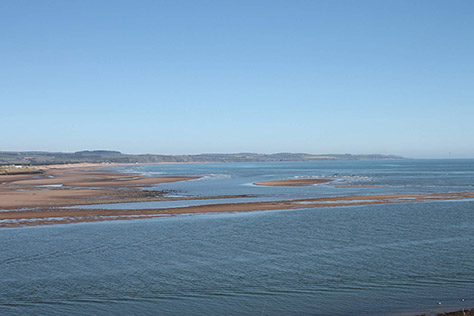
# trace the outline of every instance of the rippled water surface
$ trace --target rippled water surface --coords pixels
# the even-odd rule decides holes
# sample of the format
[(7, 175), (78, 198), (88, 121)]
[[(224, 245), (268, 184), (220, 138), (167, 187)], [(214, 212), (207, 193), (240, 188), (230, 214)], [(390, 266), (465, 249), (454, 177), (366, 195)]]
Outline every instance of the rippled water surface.
[[(199, 215), (152, 219), (5, 229), (0, 230), (0, 315), (396, 315), (474, 307), (474, 200), (461, 200), (360, 206), (318, 208), (314, 209)], [(246, 164), (206, 164), (127, 167), (127, 171), (137, 171), (154, 175), (204, 175), (205, 179), (157, 186), (157, 189), (171, 188), (183, 195), (254, 194), (263, 199), (378, 193), (474, 191), (474, 160), (410, 161), (280, 163)], [(336, 183), (298, 188), (272, 188), (251, 186), (256, 181), (289, 178), (296, 176), (332, 177)], [(338, 188), (338, 186), (383, 185), (384, 187), (356, 188)]]

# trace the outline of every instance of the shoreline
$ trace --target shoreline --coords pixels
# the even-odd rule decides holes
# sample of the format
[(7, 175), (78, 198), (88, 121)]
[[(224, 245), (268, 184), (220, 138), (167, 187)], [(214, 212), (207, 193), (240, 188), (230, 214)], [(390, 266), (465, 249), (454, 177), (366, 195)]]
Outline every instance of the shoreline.
[[(73, 164), (75, 165), (45, 166), (42, 174), (12, 175), (0, 176), (0, 227), (13, 227), (113, 220), (121, 220), (204, 213), (217, 213), (307, 209), (312, 208), (422, 202), (445, 200), (457, 200), (474, 198), (474, 191), (470, 192), (403, 194), (356, 195), (269, 201), (241, 202), (232, 202), (233, 198), (247, 198), (255, 196), (245, 195), (167, 197), (166, 187), (162, 190), (145, 190), (152, 185), (194, 180), (201, 177), (180, 176), (150, 177), (134, 173), (102, 169), (118, 166), (120, 164)], [(117, 209), (79, 208), (82, 205), (109, 204), (139, 202), (193, 200), (211, 200), (214, 199), (229, 199), (229, 203), (205, 204), (190, 206), (144, 209)], [(297, 186), (331, 182), (331, 179), (311, 178), (291, 179), (256, 182), (257, 185), (284, 186)], [(68, 208), (75, 205), (74, 209)]]
[(290, 200), (226, 203), (168, 208), (142, 209), (91, 209), (51, 207), (39, 207), (32, 209), (20, 209), (8, 210), (0, 212), (0, 227), (12, 227), (89, 222), (112, 220), (122, 220), (195, 214), (245, 212), (279, 210), (297, 210), (313, 208), (369, 205), (422, 202), (446, 200), (458, 200), (474, 198), (474, 192), (455, 192), (454, 193), (422, 194), (363, 195), (330, 197)]
[[(102, 169), (132, 164), (75, 164), (73, 165), (45, 166), (42, 174), (0, 175), (0, 228), (11, 228), (121, 220), (131, 220), (199, 214), (246, 212), (281, 210), (295, 211), (314, 208), (426, 202), (470, 199), (474, 198), (474, 191), (463, 192), (412, 194), (381, 194), (336, 196), (287, 200), (226, 203), (150, 209), (83, 209), (80, 205), (159, 201), (230, 199), (244, 197), (252, 197), (247, 195), (166, 197), (163, 191), (145, 190), (149, 186), (196, 179), (200, 177), (148, 177), (141, 174)], [(301, 186), (332, 182), (327, 179), (306, 179), (271, 180), (254, 183), (256, 185), (283, 186)], [(432, 311), (403, 315), (422, 316), (474, 316), (474, 309), (436, 312)], [(5, 195), (15, 196), (21, 201), (9, 205), (6, 203)], [(386, 187), (380, 184), (379, 186), (341, 186), (351, 188)], [(73, 209), (65, 208), (69, 206), (80, 206)], [(301, 185), (295, 181), (302, 181)], [(27, 195), (34, 198), (28, 199)], [(17, 206), (23, 203), (23, 207)]]
[(199, 179), (199, 177), (171, 176), (165, 177), (149, 177), (138, 174), (102, 169), (118, 166), (117, 164), (74, 164), (76, 165), (46, 166), (41, 166), (42, 174), (36, 174), (0, 175), (0, 209), (5, 210), (33, 207), (46, 207), (82, 205), (104, 203), (136, 202), (143, 201), (163, 200), (165, 191), (161, 190), (145, 190), (143, 189), (157, 184), (161, 184)]

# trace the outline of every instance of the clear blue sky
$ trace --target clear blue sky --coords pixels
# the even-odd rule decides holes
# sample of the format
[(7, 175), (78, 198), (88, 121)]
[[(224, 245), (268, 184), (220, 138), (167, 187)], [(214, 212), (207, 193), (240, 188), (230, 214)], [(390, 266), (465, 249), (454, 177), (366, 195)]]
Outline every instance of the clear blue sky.
[(1, 0), (0, 8), (0, 150), (27, 150), (72, 151), (87, 149), (114, 149), (129, 153), (158, 153), (169, 154), (215, 152), (391, 153), (413, 157), (474, 157), (474, 1), (445, 0), (303, 1), (242, 1), (157, 1), (44, 1)]

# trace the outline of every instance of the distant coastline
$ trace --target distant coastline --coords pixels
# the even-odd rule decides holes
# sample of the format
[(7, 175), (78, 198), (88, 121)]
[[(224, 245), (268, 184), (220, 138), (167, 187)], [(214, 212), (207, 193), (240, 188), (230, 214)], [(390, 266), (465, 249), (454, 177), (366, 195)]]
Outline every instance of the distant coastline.
[(80, 151), (72, 153), (58, 152), (27, 151), (23, 152), (11, 151), (0, 151), (0, 165), (40, 165), (63, 164), (90, 163), (183, 163), (226, 162), (262, 162), (285, 161), (307, 161), (330, 160), (384, 160), (407, 159), (403, 157), (394, 155), (370, 154), (323, 154), (289, 153), (261, 154), (253, 153), (215, 154), (177, 155), (141, 154), (137, 155), (129, 154), (124, 154), (118, 151), (102, 150), (95, 150), (93, 151)]

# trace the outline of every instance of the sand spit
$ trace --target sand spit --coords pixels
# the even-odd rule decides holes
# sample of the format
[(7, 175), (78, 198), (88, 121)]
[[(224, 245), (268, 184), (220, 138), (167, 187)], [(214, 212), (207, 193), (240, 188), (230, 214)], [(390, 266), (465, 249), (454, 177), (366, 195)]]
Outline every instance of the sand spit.
[(262, 202), (229, 203), (160, 209), (136, 209), (120, 210), (86, 209), (42, 208), (17, 210), (0, 212), (0, 227), (12, 227), (36, 225), (58, 224), (112, 220), (135, 219), (201, 213), (240, 212), (274, 210), (285, 210), (328, 207), (366, 205), (421, 202), (441, 200), (456, 200), (474, 198), (474, 192), (456, 192), (452, 193), (422, 194), (365, 195), (357, 196), (343, 196), (319, 198)]
[(310, 186), (316, 184), (320, 184), (330, 182), (333, 180), (327, 179), (305, 178), (307, 179), (292, 179), (276, 180), (257, 182), (253, 183), (254, 185), (265, 186)]
[(137, 174), (116, 172), (116, 171), (89, 169), (97, 165), (83, 165), (55, 168), (50, 166), (43, 168), (43, 174), (13, 175), (0, 176), (0, 209), (8, 209), (34, 207), (68, 206), (89, 204), (129, 202), (163, 200), (162, 191), (148, 191), (140, 189), (154, 185), (196, 179), (200, 177), (186, 177), (182, 176), (168, 177), (147, 177)]

